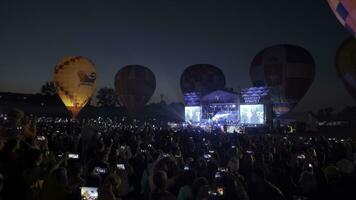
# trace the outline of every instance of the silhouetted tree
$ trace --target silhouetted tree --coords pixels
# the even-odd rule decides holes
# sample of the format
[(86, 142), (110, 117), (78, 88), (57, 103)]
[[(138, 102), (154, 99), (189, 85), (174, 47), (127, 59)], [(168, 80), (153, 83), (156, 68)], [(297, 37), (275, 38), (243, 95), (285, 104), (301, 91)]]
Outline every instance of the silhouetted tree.
[(53, 82), (51, 80), (50, 82), (46, 82), (43, 86), (42, 84), (41, 90), (41, 94), (45, 95), (52, 96), (56, 95), (56, 90)]
[(119, 101), (118, 96), (116, 92), (113, 88), (104, 87), (99, 90), (96, 97), (97, 99), (97, 106), (104, 107), (113, 107), (117, 105), (119, 105)]

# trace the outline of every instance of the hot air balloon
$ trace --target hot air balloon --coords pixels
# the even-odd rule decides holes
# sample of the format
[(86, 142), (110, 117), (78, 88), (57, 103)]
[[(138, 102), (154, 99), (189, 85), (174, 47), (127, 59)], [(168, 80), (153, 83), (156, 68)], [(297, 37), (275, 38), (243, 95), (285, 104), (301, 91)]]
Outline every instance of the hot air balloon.
[(54, 76), (54, 82), (56, 90), (59, 96), (69, 111), (71, 112), (72, 118), (76, 118), (81, 109), (85, 106), (92, 95), (95, 89), (96, 85), (96, 72), (94, 64), (88, 59), (84, 57), (80, 56), (70, 56), (62, 59), (59, 62), (55, 67)]
[(311, 54), (303, 48), (295, 45), (277, 45), (275, 46), (269, 47), (263, 50), (256, 55), (253, 60), (250, 67), (250, 77), (254, 87), (266, 86), (271, 88), (271, 96), (273, 104), (274, 115), (279, 116), (288, 112), (295, 106), (306, 93), (314, 80), (315, 72), (315, 63)]
[(124, 67), (118, 71), (115, 77), (115, 87), (121, 104), (126, 107), (130, 115), (133, 116), (139, 112), (145, 105), (149, 100), (153, 94), (155, 90), (156, 86), (156, 81), (155, 76), (152, 71), (148, 68), (144, 66), (138, 65), (129, 65)]
[(186, 104), (190, 104), (193, 105), (200, 101), (199, 99), (201, 95), (216, 90), (225, 88), (225, 77), (221, 69), (212, 65), (208, 64), (196, 64), (186, 68), (181, 76), (180, 81), (180, 85), (182, 93), (183, 93)]
[(328, 2), (334, 14), (342, 25), (354, 36), (356, 36), (356, 14), (355, 16), (356, 8), (356, 1), (352, 0), (328, 0)]
[(339, 76), (345, 86), (347, 90), (353, 98), (355, 101), (356, 99), (356, 38), (352, 37), (343, 42), (342, 44), (337, 51), (335, 61), (336, 69)]

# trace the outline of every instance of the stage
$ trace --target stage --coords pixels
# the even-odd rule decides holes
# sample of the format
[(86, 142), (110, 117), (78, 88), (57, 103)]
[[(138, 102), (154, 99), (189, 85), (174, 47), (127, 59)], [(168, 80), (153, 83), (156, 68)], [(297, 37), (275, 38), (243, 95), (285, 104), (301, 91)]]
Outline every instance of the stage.
[(222, 131), (231, 133), (236, 132), (238, 133), (245, 132), (246, 128), (261, 128), (270, 126), (269, 121), (271, 122), (272, 110), (268, 95), (268, 88), (262, 87), (253, 87), (240, 90), (240, 93), (236, 93), (230, 90), (217, 90), (202, 96), (190, 93), (190, 100), (194, 99), (194, 101), (188, 102), (185, 108), (185, 126), (190, 127), (201, 128), (206, 131), (218, 130), (221, 129)]

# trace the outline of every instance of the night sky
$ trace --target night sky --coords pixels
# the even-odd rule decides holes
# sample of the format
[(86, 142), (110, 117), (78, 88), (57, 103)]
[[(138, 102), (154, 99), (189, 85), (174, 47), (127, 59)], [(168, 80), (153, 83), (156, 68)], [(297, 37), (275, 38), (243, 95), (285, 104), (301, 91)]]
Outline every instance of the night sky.
[(296, 108), (299, 111), (313, 110), (329, 106), (338, 109), (355, 104), (338, 78), (334, 66), (335, 53), (340, 44), (350, 35), (337, 21), (325, 0), (300, 0), (296, 1), (278, 0), (250, 0), (246, 1), (234, 0), (124, 0), (107, 1), (103, 0), (35, 1), (0, 0), (0, 91), (7, 92), (35, 93), (39, 91), (42, 84), (51, 80), (54, 67), (61, 57), (68, 55), (81, 55), (89, 58), (96, 64), (98, 76), (98, 88), (106, 86), (113, 87), (114, 74), (122, 67), (129, 64), (138, 64), (147, 66), (156, 74), (157, 88), (151, 101), (155, 102), (160, 100), (160, 94), (164, 93), (166, 102), (183, 101), (179, 86), (179, 78), (185, 68), (193, 64), (202, 63), (212, 64), (222, 69), (226, 76), (227, 86), (236, 89), (252, 86), (249, 76), (250, 62), (259, 51), (268, 46), (286, 43), (302, 46), (312, 54), (316, 62), (316, 77), (309, 91)]

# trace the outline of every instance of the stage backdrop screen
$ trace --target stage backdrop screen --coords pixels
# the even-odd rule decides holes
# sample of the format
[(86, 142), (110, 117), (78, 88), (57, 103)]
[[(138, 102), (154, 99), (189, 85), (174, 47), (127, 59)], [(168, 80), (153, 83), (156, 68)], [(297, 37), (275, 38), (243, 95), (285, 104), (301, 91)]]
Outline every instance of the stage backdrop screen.
[(262, 104), (256, 104), (254, 105), (240, 105), (240, 119), (242, 124), (263, 124), (265, 123), (264, 110), (264, 105)]
[(198, 106), (186, 106), (185, 109), (185, 121), (188, 122), (200, 122), (201, 118), (202, 111), (202, 107)]

